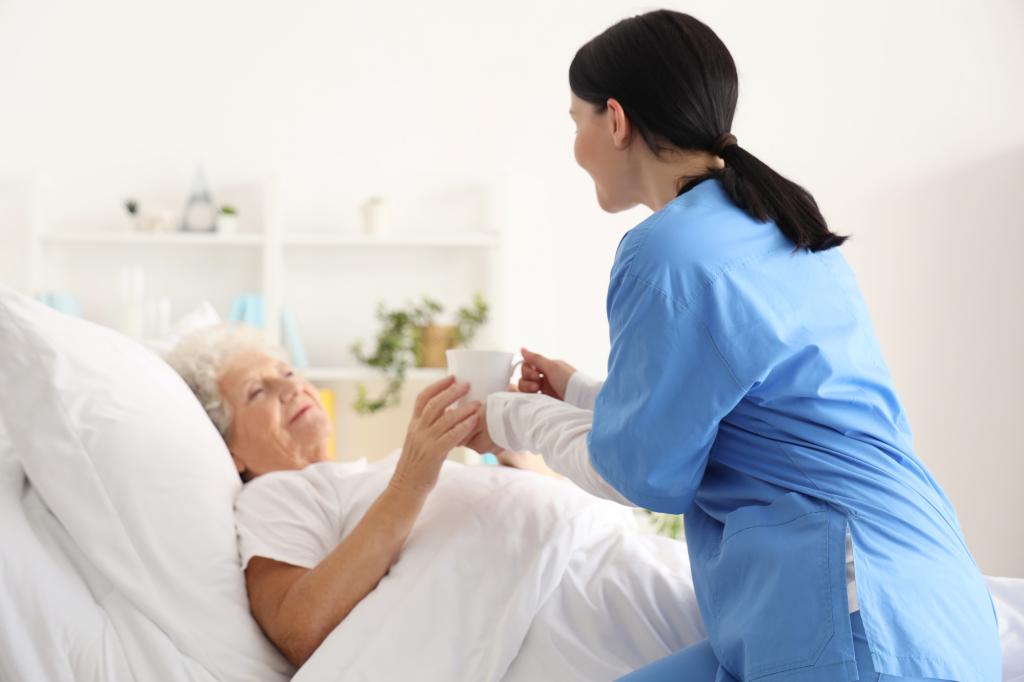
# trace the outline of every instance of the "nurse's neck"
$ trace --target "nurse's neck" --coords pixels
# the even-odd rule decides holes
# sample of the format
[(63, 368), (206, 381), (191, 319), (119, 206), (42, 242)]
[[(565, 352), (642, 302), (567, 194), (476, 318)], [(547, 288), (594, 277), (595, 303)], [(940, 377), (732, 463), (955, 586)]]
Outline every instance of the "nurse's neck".
[(724, 168), (724, 161), (710, 152), (672, 149), (663, 150), (657, 157), (643, 144), (643, 150), (634, 158), (637, 172), (634, 176), (637, 183), (636, 190), (639, 196), (639, 202), (657, 213), (676, 197), (685, 184), (710, 172)]

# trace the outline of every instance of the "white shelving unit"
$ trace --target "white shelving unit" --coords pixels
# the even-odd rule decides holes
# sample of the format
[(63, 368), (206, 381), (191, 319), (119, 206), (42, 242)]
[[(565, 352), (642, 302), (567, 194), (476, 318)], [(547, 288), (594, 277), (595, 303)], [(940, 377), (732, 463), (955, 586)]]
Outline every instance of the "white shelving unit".
[[(262, 186), (262, 221), (256, 230), (227, 235), (173, 232), (163, 233), (133, 233), (127, 226), (120, 230), (69, 230), (47, 224), (47, 198), (44, 183), (34, 182), (25, 242), (27, 271), (25, 287), (31, 293), (52, 290), (69, 290), (77, 296), (76, 283), (65, 281), (66, 271), (81, 269), (87, 271), (93, 263), (99, 270), (96, 280), (110, 275), (110, 268), (158, 258), (161, 266), (175, 272), (175, 285), (194, 284), (201, 290), (204, 279), (215, 280), (213, 270), (220, 262), (237, 264), (249, 292), (262, 294), (265, 308), (265, 328), (269, 337), (279, 339), (281, 312), (289, 298), (293, 275), (302, 274), (305, 259), (345, 259), (347, 264), (386, 259), (390, 253), (403, 253), (402, 276), (409, 277), (410, 262), (436, 265), (468, 257), (479, 262), (478, 271), (486, 275), (472, 287), (488, 297), (495, 289), (498, 235), (494, 230), (478, 229), (415, 232), (407, 231), (373, 235), (353, 231), (317, 232), (290, 229), (282, 215), (276, 182), (270, 181)], [(314, 382), (324, 385), (369, 381), (381, 376), (372, 369), (356, 365), (351, 356), (326, 362), (310, 352), (311, 366), (303, 371)], [(411, 382), (431, 381), (444, 375), (442, 369), (415, 368), (406, 373)], [(300, 318), (300, 329), (304, 342), (326, 331), (303, 325)], [(358, 294), (378, 300), (386, 297), (386, 292), (368, 288)], [(365, 329), (373, 325), (363, 309), (360, 321)], [(332, 273), (325, 267), (324, 286), (329, 290)], [(245, 290), (236, 290), (221, 297), (237, 295)], [(193, 267), (199, 271), (180, 274)], [(187, 311), (175, 310), (175, 317)]]
[(152, 234), (142, 233), (109, 232), (79, 233), (68, 232), (64, 233), (45, 233), (39, 236), (44, 245), (100, 245), (113, 246), (122, 245), (126, 246), (153, 245), (236, 246), (260, 246), (263, 241), (262, 235), (254, 234), (227, 235), (176, 233), (156, 233)]
[[(122, 270), (133, 266), (145, 269), (146, 297), (169, 297), (175, 319), (207, 300), (225, 317), (236, 295), (258, 293), (263, 297), (266, 332), (273, 338), (280, 338), (279, 320), (285, 308), (295, 316), (311, 366), (301, 370), (315, 384), (333, 391), (336, 410), (335, 428), (339, 458), (378, 457), (401, 445), (416, 392), (445, 374), (445, 369), (409, 368), (400, 406), (369, 416), (348, 409), (356, 398), (356, 383), (364, 383), (373, 395), (387, 383), (381, 373), (357, 364), (349, 349), (358, 341), (369, 351), (380, 325), (375, 316), (378, 301), (395, 307), (427, 295), (442, 302), (449, 311), (468, 303), (478, 290), (493, 305), (492, 318), (476, 343), (487, 348), (501, 338), (501, 273), (503, 257), (498, 227), (505, 218), (492, 200), (479, 213), (454, 210), (460, 224), (445, 225), (448, 213), (425, 215), (422, 223), (437, 226), (429, 230), (399, 229), (377, 236), (353, 230), (315, 232), (285, 218), (276, 181), (264, 182), (239, 201), (227, 194), (219, 198), (239, 205), (242, 223), (237, 234), (133, 233), (127, 224), (116, 230), (51, 219), (58, 197), (52, 196), (45, 183), (37, 179), (4, 185), (6, 223), (0, 225), (0, 243), (8, 246), (0, 261), (0, 280), (28, 293), (55, 291), (71, 293), (82, 305), (84, 317), (115, 327), (123, 310), (119, 297)], [(464, 448), (453, 457), (470, 462), (476, 457)]]
[(471, 248), (492, 247), (497, 245), (497, 235), (489, 232), (481, 232), (477, 234), (442, 233), (417, 235), (387, 236), (376, 237), (367, 235), (325, 235), (314, 233), (288, 235), (283, 240), (284, 247), (360, 247), (383, 248)]

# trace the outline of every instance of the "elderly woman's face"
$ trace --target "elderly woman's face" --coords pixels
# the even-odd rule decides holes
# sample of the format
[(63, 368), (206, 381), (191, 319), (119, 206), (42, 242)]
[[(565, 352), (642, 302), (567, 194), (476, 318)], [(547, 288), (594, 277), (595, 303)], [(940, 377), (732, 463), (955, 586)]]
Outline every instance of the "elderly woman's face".
[(258, 351), (243, 351), (236, 355), (222, 368), (218, 383), (223, 398), (231, 408), (232, 420), (228, 445), (240, 473), (247, 479), (272, 471), (300, 469), (312, 463), (328, 459), (327, 444), (332, 428), (317, 391), (309, 382), (295, 374), (287, 363)]

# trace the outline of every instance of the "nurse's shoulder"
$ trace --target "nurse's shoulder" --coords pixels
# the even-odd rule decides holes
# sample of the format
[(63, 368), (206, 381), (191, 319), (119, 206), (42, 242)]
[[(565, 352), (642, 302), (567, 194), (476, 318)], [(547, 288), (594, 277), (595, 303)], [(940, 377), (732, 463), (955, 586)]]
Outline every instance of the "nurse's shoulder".
[(792, 250), (792, 245), (773, 223), (762, 223), (753, 219), (730, 200), (718, 180), (712, 179), (703, 182), (675, 199), (628, 232), (620, 243), (611, 279), (621, 276), (633, 277), (663, 291), (682, 305), (688, 306), (717, 281), (735, 268), (741, 268), (763, 255), (779, 249)]

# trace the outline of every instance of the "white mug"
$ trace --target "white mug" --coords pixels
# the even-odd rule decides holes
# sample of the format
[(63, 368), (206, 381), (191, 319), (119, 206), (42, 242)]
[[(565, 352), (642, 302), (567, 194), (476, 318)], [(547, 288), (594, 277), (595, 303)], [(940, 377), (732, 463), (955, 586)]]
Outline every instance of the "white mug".
[(522, 360), (513, 362), (514, 356), (512, 352), (463, 349), (446, 350), (448, 373), (454, 375), (459, 383), (470, 383), (470, 392), (458, 403), (477, 401), (484, 402), (489, 394), (507, 390), (516, 367), (522, 364)]

